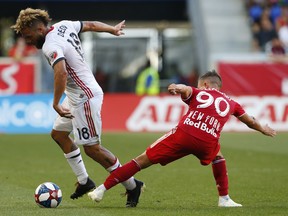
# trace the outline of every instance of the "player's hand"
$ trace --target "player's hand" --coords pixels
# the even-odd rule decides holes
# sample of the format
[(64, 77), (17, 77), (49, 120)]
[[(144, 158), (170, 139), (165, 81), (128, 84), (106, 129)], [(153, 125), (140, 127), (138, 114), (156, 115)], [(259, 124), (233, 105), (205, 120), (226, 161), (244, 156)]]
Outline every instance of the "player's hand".
[(176, 89), (177, 89), (177, 85), (173, 83), (169, 85), (168, 88), (168, 92), (172, 95), (176, 95), (177, 94)]
[(113, 34), (117, 36), (124, 35), (123, 29), (125, 28), (125, 20), (123, 20), (123, 21), (119, 23), (115, 26), (114, 25), (115, 30), (114, 30)]
[(62, 117), (68, 118), (71, 119), (75, 117), (71, 114), (70, 110), (60, 105), (53, 105), (53, 107), (58, 114)]
[(277, 134), (275, 130), (269, 127), (267, 123), (264, 127), (263, 125), (263, 131), (262, 132), (264, 135), (273, 137)]
[(168, 92), (173, 95), (175, 95), (179, 93), (181, 94), (187, 92), (185, 91), (189, 91), (189, 90), (186, 85), (182, 84), (175, 84), (173, 83), (169, 85), (168, 88)]

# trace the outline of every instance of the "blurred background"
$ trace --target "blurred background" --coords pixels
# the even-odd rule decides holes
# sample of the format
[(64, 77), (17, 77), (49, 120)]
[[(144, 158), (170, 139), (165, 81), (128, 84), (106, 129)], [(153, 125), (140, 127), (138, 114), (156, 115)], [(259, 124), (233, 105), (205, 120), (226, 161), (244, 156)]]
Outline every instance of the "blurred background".
[[(196, 86), (198, 77), (209, 70), (215, 69), (223, 78), (223, 91), (242, 103), (248, 112), (262, 119), (281, 131), (287, 131), (288, 105), (288, 57), (288, 0), (115, 0), (60, 0), (34, 1), (11, 0), (1, 1), (0, 21), (0, 133), (45, 133), (50, 131), (55, 115), (51, 105), (53, 94), (53, 72), (40, 51), (26, 45), (24, 41), (9, 28), (15, 23), (20, 10), (29, 7), (48, 10), (53, 23), (62, 20), (96, 20), (115, 25), (122, 20), (126, 20), (125, 36), (117, 37), (104, 33), (84, 33), (80, 35), (86, 59), (105, 94), (103, 109), (103, 129), (110, 131), (165, 131), (176, 124), (185, 111), (185, 106), (178, 98), (167, 95), (166, 90), (168, 85), (173, 82)], [(248, 130), (235, 120), (230, 120), (225, 130), (242, 131)], [(149, 91), (146, 78), (156, 80), (156, 85)], [(143, 72), (149, 68), (150, 77), (145, 77)]]

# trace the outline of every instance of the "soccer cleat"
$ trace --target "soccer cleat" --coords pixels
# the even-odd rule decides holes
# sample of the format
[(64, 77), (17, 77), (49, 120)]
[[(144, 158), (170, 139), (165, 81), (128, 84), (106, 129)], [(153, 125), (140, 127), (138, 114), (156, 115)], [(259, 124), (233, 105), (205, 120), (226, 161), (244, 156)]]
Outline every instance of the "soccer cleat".
[(70, 198), (74, 200), (74, 199), (78, 199), (79, 197), (83, 197), (82, 196), (96, 187), (94, 182), (88, 177), (87, 183), (83, 185), (79, 184), (79, 182), (76, 183), (77, 186), (75, 192), (72, 194), (71, 194)]
[(88, 197), (94, 201), (96, 202), (100, 202), (103, 198), (104, 194), (105, 191), (101, 189), (100, 188), (99, 186), (98, 188), (97, 188), (92, 191), (88, 193)]
[(139, 201), (139, 196), (140, 198), (141, 193), (144, 189), (145, 186), (144, 183), (138, 180), (134, 179), (136, 184), (136, 188), (135, 188), (132, 190), (126, 190), (127, 199), (126, 206), (127, 207), (136, 207)]
[(235, 202), (228, 196), (226, 197), (221, 197), (220, 195), (218, 203), (219, 208), (220, 207), (242, 207), (242, 205)]

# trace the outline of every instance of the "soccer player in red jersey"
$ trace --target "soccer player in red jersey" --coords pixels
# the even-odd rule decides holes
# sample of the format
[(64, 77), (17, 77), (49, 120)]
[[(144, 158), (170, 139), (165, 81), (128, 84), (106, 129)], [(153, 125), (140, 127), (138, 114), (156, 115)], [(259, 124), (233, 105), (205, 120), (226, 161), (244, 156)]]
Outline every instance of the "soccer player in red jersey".
[(219, 195), (218, 207), (241, 207), (242, 205), (234, 202), (229, 196), (228, 191), (228, 179), (225, 159), (220, 150), (219, 138), (223, 127), (227, 121), (230, 115), (233, 115), (250, 128), (258, 131), (267, 136), (275, 136), (276, 132), (267, 125), (261, 125), (254, 117), (247, 115), (241, 105), (218, 90), (222, 87), (222, 81), (220, 75), (214, 71), (210, 71), (200, 77), (197, 88), (192, 87), (181, 84), (171, 84), (168, 88), (169, 93), (173, 95), (180, 94), (182, 99), (189, 107), (188, 111), (179, 122), (177, 126), (149, 146), (146, 151), (110, 174), (104, 183), (88, 194), (91, 199), (97, 202), (101, 201), (105, 192), (120, 182), (124, 181), (132, 176), (141, 170), (158, 163), (165, 165), (183, 157), (191, 154), (197, 157), (202, 165), (208, 165), (212, 163), (213, 172)]

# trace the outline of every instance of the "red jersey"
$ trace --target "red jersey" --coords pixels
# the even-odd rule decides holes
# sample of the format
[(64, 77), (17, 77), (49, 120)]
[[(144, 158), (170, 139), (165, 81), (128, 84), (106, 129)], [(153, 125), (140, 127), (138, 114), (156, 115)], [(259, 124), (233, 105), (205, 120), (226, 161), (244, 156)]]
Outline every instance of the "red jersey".
[(231, 114), (238, 117), (246, 113), (245, 112), (241, 105), (229, 97), (225, 94), (215, 89), (208, 89), (202, 90), (192, 87), (192, 95), (187, 99), (183, 101), (190, 106), (187, 112), (182, 118), (177, 126), (187, 133), (201, 140), (208, 142), (218, 142), (222, 128), (228, 120)]

